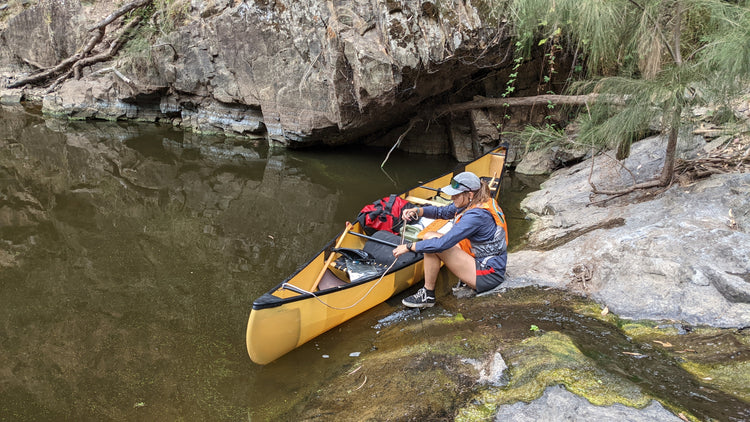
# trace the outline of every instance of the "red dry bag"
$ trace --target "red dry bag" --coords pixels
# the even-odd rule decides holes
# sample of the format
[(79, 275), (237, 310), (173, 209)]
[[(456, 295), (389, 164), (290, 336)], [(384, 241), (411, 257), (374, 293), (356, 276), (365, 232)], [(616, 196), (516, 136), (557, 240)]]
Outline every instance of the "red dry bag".
[(394, 194), (383, 198), (362, 208), (357, 218), (366, 234), (371, 235), (377, 231), (384, 230), (397, 234), (404, 224), (401, 216), (403, 209), (415, 206), (402, 198)]

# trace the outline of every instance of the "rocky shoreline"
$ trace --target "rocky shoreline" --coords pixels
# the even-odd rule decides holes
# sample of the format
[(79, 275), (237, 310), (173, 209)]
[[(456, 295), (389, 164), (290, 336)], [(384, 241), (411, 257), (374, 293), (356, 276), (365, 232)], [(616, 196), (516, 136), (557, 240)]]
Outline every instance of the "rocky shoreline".
[[(374, 335), (372, 351), (322, 385), (312, 386), (275, 417), (318, 419), (335, 414), (339, 420), (384, 419), (506, 420), (523, 414), (534, 419), (549, 418), (549, 413), (587, 419), (678, 420), (683, 407), (644, 388), (639, 383), (589, 357), (600, 352), (606, 359), (625, 358), (624, 367), (662, 358), (679, 381), (699, 379), (702, 384), (669, 384), (669, 388), (748, 400), (750, 301), (750, 173), (731, 172), (615, 198), (591, 196), (591, 186), (616, 188), (652, 179), (662, 168), (665, 139), (653, 137), (634, 144), (630, 157), (621, 163), (601, 155), (557, 171), (522, 204), (534, 224), (523, 248), (509, 255), (508, 278), (502, 295), (475, 299), (446, 298), (434, 311), (410, 315)], [(44, 112), (74, 119), (125, 119), (166, 122), (185, 130), (264, 140), (283, 146), (335, 145), (368, 139), (389, 145), (406, 132), (415, 109), (439, 100), (464, 101), (476, 94), (496, 97), (504, 90), (510, 63), (503, 25), (492, 26), (483, 10), (460, 3), (461, 23), (442, 18), (454, 15), (450, 7), (440, 11), (433, 1), (365, 2), (332, 11), (319, 1), (292, 2), (289, 9), (277, 5), (224, 0), (192, 3), (180, 29), (157, 38), (159, 42), (88, 70), (80, 80), (69, 80), (48, 94), (42, 88), (0, 89), (0, 103), (38, 102)], [(0, 36), (0, 86), (37, 69), (49, 67), (75, 52), (86, 34), (81, 29), (107, 15), (116, 2), (59, 2), (44, 0), (2, 24)], [(411, 152), (450, 154), (464, 162), (499, 140), (498, 113), (476, 110), (411, 131), (400, 148)], [(706, 148), (704, 137), (684, 137), (678, 154), (685, 159)], [(598, 323), (595, 335), (578, 339), (560, 327)], [(617, 334), (623, 350), (585, 350), (585, 342), (608, 342)], [(519, 92), (536, 91), (536, 62), (522, 72), (532, 76), (519, 83)], [(540, 295), (525, 303), (524, 293), (534, 286), (571, 296)], [(731, 346), (717, 351), (695, 345), (724, 337)], [(477, 66), (492, 68), (492, 76), (473, 84)], [(583, 296), (588, 300), (556, 315), (556, 309)], [(454, 94), (452, 87), (466, 85), (468, 94)], [(563, 158), (541, 158), (556, 167)], [(512, 117), (512, 123), (521, 124), (521, 111)], [(461, 57), (476, 57), (478, 64), (464, 62)], [(538, 164), (519, 168), (530, 173)], [(687, 418), (700, 419), (699, 409)], [(581, 160), (585, 152), (569, 159)]]
[[(526, 248), (509, 256), (507, 287), (534, 285), (562, 288), (588, 296), (622, 317), (636, 319), (670, 319), (719, 327), (747, 327), (750, 323), (750, 173), (732, 173), (716, 175), (685, 186), (675, 185), (661, 191), (634, 193), (628, 196), (597, 203), (608, 198), (592, 198), (589, 180), (598, 186), (625, 186), (655, 177), (663, 161), (663, 141), (656, 137), (634, 144), (632, 154), (622, 165), (635, 170), (631, 175), (618, 162), (599, 157), (593, 167), (590, 160), (554, 173), (537, 191), (526, 198), (521, 205), (535, 221)], [(683, 145), (683, 156), (694, 155), (702, 144)]]

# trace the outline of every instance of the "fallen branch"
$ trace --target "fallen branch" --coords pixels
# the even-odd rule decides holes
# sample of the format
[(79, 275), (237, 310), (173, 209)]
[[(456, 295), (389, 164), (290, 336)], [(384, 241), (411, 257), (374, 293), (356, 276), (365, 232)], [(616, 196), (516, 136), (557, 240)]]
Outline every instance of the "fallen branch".
[(137, 8), (150, 4), (154, 0), (137, 0), (124, 6), (123, 6), (89, 29), (89, 31), (97, 30), (102, 29), (121, 16)]
[(649, 181), (640, 183), (632, 185), (627, 188), (615, 190), (603, 190), (593, 189), (593, 194), (612, 195), (620, 196), (642, 189), (647, 189), (657, 187), (662, 187), (666, 185), (665, 182), (660, 179), (656, 179)]
[[(436, 117), (449, 113), (461, 112), (481, 108), (492, 108), (543, 105), (551, 104), (560, 105), (566, 105), (583, 106), (598, 100), (601, 100), (601, 96), (597, 94), (589, 94), (587, 95), (544, 95), (525, 97), (497, 98), (491, 98), (479, 97), (475, 100), (463, 103), (445, 105), (437, 108), (434, 113)], [(606, 100), (615, 105), (620, 105), (624, 104), (624, 98), (611, 97)]]
[(404, 138), (414, 126), (416, 122), (421, 120), (419, 117), (411, 119), (407, 128), (399, 137), (393, 147), (389, 151), (381, 164), (381, 170), (389, 158), (391, 154), (400, 144)]
[(81, 75), (81, 71), (83, 67), (91, 66), (96, 63), (108, 60), (113, 57), (124, 43), (130, 30), (139, 24), (142, 18), (138, 17), (131, 21), (111, 43), (108, 50), (93, 56), (82, 58), (75, 62), (67, 72), (61, 76), (47, 89), (47, 93), (54, 91), (58, 86), (72, 75), (76, 79), (80, 79)]
[(80, 78), (80, 71), (83, 67), (92, 65), (99, 62), (105, 61), (113, 57), (125, 42), (131, 30), (140, 24), (141, 20), (141, 17), (137, 17), (127, 24), (117, 38), (111, 42), (108, 50), (93, 56), (81, 59), (73, 65), (74, 74), (77, 80)]
[(34, 84), (38, 82), (43, 81), (58, 73), (64, 71), (78, 61), (92, 50), (104, 37), (104, 29), (100, 29), (91, 37), (82, 51), (71, 56), (61, 62), (57, 65), (41, 72), (19, 80), (7, 86), (7, 88), (17, 88), (29, 84)]

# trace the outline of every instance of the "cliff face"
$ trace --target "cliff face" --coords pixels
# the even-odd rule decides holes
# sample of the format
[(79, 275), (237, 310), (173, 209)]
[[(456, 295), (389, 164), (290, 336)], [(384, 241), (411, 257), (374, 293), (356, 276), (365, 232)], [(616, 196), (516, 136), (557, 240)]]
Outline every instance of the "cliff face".
[[(287, 146), (346, 143), (371, 137), (393, 140), (405, 131), (404, 124), (421, 110), (450, 99), (469, 99), (476, 94), (485, 95), (503, 84), (486, 75), (512, 61), (503, 24), (495, 18), (499, 9), (487, 0), (398, 0), (336, 1), (332, 0), (254, 1), (224, 0), (190, 2), (175, 0), (168, 9), (152, 10), (136, 34), (114, 59), (85, 70), (80, 79), (71, 78), (51, 92), (42, 94), (44, 112), (82, 118), (166, 120), (194, 131), (266, 138)], [(5, 85), (32, 69), (49, 67), (75, 52), (88, 36), (85, 28), (118, 8), (110, 1), (82, 4), (77, 0), (43, 0), (6, 21), (0, 41), (11, 54), (0, 56)], [(426, 131), (414, 130), (403, 144), (406, 149), (437, 153), (452, 152), (458, 159), (468, 159), (499, 138), (487, 113), (477, 112), (433, 123), (428, 136), (439, 140), (429, 145), (419, 141)], [(159, 28), (158, 32), (143, 38), (146, 28)], [(472, 85), (472, 77), (486, 80)]]

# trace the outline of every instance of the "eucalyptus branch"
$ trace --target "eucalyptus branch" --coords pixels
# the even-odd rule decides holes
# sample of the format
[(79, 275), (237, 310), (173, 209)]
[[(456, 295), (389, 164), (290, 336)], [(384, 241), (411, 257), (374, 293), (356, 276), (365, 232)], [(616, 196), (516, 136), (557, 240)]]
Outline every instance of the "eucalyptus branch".
[(89, 31), (97, 30), (101, 29), (105, 27), (121, 16), (137, 8), (150, 4), (154, 0), (137, 0), (123, 6), (90, 28), (89, 27)]

